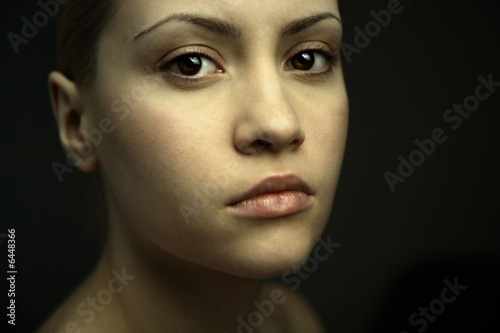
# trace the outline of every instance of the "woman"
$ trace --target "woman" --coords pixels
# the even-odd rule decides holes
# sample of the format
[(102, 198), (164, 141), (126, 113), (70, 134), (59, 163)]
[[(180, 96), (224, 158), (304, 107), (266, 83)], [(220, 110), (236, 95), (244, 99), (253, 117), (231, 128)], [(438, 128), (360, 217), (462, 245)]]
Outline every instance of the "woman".
[(295, 269), (306, 260), (322, 232), (330, 212), (343, 157), (348, 121), (348, 103), (339, 57), (342, 28), (336, 0), (241, 0), (187, 1), (167, 0), (126, 1), (73, 1), (64, 6), (58, 29), (60, 71), (49, 75), (50, 93), (62, 145), (75, 166), (87, 173), (98, 172), (102, 180), (108, 213), (106, 245), (99, 263), (91, 275), (60, 307), (38, 331), (43, 332), (322, 332), (320, 321), (305, 301), (285, 287), (265, 283), (264, 279)]

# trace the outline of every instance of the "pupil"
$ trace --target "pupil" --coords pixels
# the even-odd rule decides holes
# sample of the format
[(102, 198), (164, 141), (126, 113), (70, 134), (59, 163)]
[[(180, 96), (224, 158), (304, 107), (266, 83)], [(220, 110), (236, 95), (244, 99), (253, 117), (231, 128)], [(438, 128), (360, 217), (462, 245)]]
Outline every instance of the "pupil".
[(194, 56), (186, 56), (188, 57), (184, 57), (180, 60), (178, 65), (181, 72), (186, 75), (195, 75), (201, 70), (202, 64), (200, 57)]
[(307, 70), (313, 67), (315, 59), (314, 54), (306, 52), (296, 56), (293, 60), (293, 64), (296, 69), (303, 70)]

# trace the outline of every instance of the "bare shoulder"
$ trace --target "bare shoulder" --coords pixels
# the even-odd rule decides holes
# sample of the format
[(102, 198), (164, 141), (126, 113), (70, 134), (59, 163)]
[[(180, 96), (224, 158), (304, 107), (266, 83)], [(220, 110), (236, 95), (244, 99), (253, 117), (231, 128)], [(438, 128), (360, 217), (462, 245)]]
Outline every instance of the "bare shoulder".
[(282, 304), (281, 308), (284, 316), (288, 320), (288, 325), (292, 330), (289, 332), (298, 333), (325, 333), (326, 331), (323, 323), (314, 309), (304, 296), (297, 292), (291, 290), (285, 286), (275, 283), (266, 283), (263, 288), (263, 292), (270, 295), (274, 293), (275, 297), (280, 297)]

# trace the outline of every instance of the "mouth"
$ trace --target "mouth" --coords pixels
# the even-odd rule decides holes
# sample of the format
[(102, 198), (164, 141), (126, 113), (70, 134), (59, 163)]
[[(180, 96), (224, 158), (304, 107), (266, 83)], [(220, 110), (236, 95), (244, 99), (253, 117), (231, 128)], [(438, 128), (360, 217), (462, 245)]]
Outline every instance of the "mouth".
[(287, 175), (273, 176), (266, 178), (238, 197), (228, 205), (235, 216), (258, 219), (263, 219), (280, 217), (295, 214), (303, 211), (309, 209), (312, 205), (311, 195), (313, 194), (308, 184), (298, 177), (288, 173)]

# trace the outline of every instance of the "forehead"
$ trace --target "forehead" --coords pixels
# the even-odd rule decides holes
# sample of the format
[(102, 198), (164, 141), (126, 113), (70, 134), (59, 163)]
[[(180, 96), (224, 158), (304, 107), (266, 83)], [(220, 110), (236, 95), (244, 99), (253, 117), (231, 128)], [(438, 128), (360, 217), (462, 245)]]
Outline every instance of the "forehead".
[(170, 15), (177, 13), (203, 14), (203, 15), (222, 19), (230, 22), (240, 27), (243, 32), (255, 30), (271, 32), (279, 30), (285, 22), (314, 13), (329, 11), (339, 17), (337, 0), (143, 0), (139, 1), (133, 0), (118, 0), (115, 14), (107, 28), (115, 37), (129, 39), (159, 21)]

